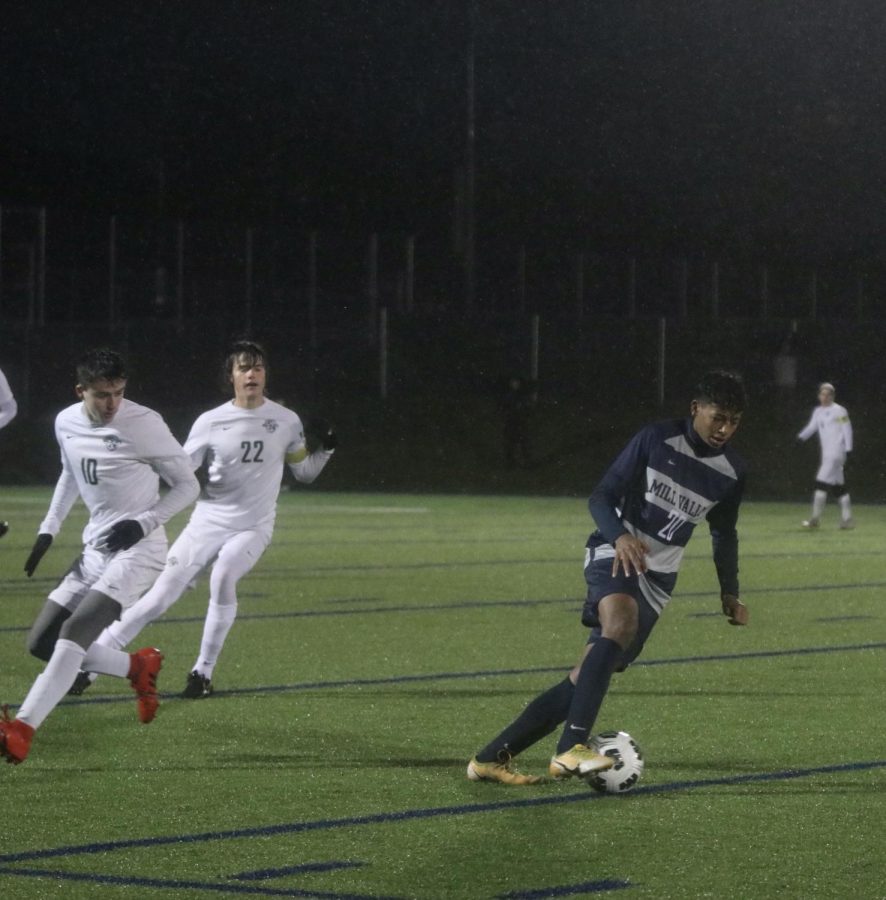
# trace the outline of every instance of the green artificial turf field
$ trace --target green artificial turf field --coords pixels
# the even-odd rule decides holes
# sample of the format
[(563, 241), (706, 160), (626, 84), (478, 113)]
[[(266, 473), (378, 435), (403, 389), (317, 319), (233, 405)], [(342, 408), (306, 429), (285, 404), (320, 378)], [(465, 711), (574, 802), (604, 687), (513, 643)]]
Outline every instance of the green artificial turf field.
[[(886, 897), (882, 832), (886, 762), (883, 735), (886, 561), (886, 518), (877, 506), (856, 509), (857, 531), (839, 532), (832, 504), (818, 533), (802, 532), (803, 505), (746, 504), (741, 521), (743, 598), (752, 610), (749, 628), (731, 628), (720, 613), (708, 535), (700, 529), (690, 544), (677, 591), (638, 664), (614, 680), (595, 730), (629, 730), (646, 753), (646, 772), (635, 792), (601, 797), (577, 781), (523, 788), (468, 782), (465, 763), (537, 693), (562, 677), (585, 643), (577, 615), (583, 595), (582, 554), (590, 523), (583, 499), (330, 494), (303, 489), (282, 494), (274, 544), (240, 589), (240, 614), (215, 673), (216, 695), (202, 702), (177, 698), (197, 652), (207, 594), (205, 579), (135, 642), (161, 646), (167, 658), (159, 683), (165, 700), (153, 725), (139, 725), (129, 685), (104, 677), (85, 696), (62, 703), (39, 730), (25, 764), (0, 768), (0, 898), (384, 897), (413, 898), (529, 898), (618, 895), (627, 898)], [(1, 514), (13, 527), (0, 544), (0, 701), (18, 705), (41, 666), (24, 651), (25, 634), (45, 595), (79, 549), (80, 506), (30, 582), (21, 570), (51, 491), (3, 488)], [(522, 770), (543, 772), (556, 741), (553, 735), (520, 758)]]

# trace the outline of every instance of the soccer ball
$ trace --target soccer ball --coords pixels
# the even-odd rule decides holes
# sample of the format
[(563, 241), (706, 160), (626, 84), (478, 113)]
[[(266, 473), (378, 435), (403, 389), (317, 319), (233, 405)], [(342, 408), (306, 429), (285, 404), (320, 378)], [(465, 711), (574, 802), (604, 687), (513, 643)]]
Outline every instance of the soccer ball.
[(591, 738), (589, 745), (599, 753), (614, 758), (614, 765), (608, 770), (591, 773), (587, 778), (589, 785), (600, 792), (613, 793), (623, 793), (632, 789), (640, 779), (644, 768), (644, 759), (640, 747), (628, 733), (620, 731), (602, 733)]

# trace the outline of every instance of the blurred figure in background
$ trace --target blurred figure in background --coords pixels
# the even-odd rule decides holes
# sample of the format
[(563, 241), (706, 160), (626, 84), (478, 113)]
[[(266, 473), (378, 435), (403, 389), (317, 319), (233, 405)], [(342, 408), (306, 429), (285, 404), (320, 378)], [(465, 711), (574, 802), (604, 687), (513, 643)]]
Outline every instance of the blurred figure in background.
[(839, 502), (841, 516), (840, 529), (854, 528), (849, 491), (845, 481), (845, 469), (848, 458), (853, 449), (853, 432), (847, 409), (835, 402), (835, 389), (832, 383), (824, 382), (819, 387), (818, 393), (819, 405), (814, 409), (809, 421), (796, 437), (803, 443), (817, 432), (820, 440), (821, 460), (816, 477), (810, 518), (802, 522), (803, 528), (814, 529), (819, 527), (821, 516), (829, 494)]

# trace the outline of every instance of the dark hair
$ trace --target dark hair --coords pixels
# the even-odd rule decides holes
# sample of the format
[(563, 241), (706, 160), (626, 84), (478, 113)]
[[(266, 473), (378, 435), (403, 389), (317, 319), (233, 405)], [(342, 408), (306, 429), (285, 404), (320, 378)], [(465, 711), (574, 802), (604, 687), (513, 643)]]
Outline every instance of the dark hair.
[(84, 387), (89, 387), (99, 380), (105, 380), (110, 382), (127, 379), (128, 377), (126, 365), (121, 355), (115, 351), (105, 348), (98, 348), (86, 352), (78, 361), (76, 365), (76, 375), (78, 384)]
[(245, 357), (247, 362), (251, 365), (261, 362), (267, 371), (267, 356), (263, 347), (255, 341), (249, 340), (237, 340), (230, 345), (223, 366), (223, 379), (226, 387), (230, 385), (234, 367), (240, 357)]
[(705, 374), (699, 382), (695, 390), (694, 399), (699, 402), (714, 404), (726, 410), (734, 412), (742, 412), (745, 408), (747, 400), (745, 389), (740, 374), (723, 370), (714, 370)]

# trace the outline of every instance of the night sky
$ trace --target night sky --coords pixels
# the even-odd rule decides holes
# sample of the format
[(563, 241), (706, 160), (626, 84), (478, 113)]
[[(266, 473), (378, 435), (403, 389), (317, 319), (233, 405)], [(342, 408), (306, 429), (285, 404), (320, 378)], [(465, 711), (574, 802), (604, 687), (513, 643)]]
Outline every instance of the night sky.
[[(464, 163), (468, 18), (466, 0), (292, 0), (288, 2), (123, 2), (21, 2), (4, 4), (0, 49), (1, 96), (0, 201), (200, 217), (224, 215), (258, 222), (294, 215), (307, 224), (351, 224), (429, 228), (450, 218), (455, 172)], [(777, 252), (845, 255), (878, 253), (886, 227), (883, 180), (886, 139), (886, 5), (880, 0), (647, 0), (550, 0), (475, 0), (477, 227), (515, 233), (536, 229), (676, 246), (704, 242)]]

